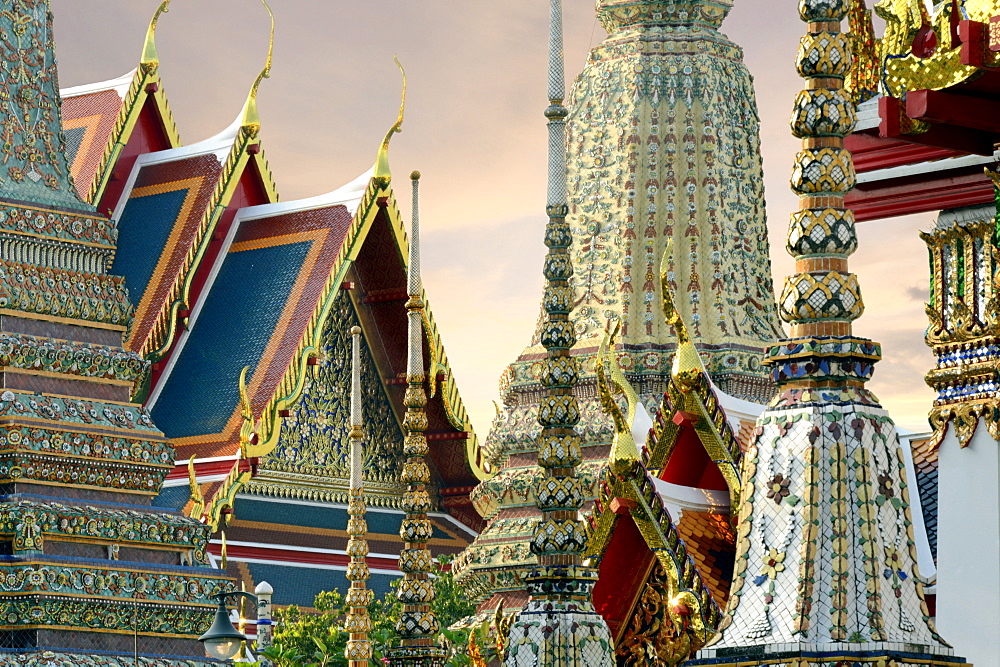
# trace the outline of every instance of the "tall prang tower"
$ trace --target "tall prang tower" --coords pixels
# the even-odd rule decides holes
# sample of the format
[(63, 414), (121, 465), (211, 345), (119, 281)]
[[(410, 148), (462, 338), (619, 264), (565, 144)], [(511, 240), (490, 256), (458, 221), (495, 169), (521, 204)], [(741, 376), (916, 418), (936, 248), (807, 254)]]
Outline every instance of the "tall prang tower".
[[(671, 239), (674, 245), (671, 285), (707, 369), (721, 392), (757, 403), (767, 403), (774, 389), (760, 363), (767, 344), (782, 336), (774, 297), (765, 220), (758, 116), (751, 76), (742, 61), (742, 50), (718, 30), (732, 5), (731, 0), (598, 0), (596, 12), (610, 36), (594, 50), (568, 96), (567, 141), (568, 219), (572, 232), (572, 323), (576, 339), (571, 351), (581, 372), (574, 392), (578, 399), (583, 462), (578, 472), (584, 494), (594, 499), (600, 467), (605, 464), (614, 429), (599, 408), (594, 361), (606, 328), (620, 322), (619, 362), (646, 408), (652, 411), (670, 382), (670, 359), (677, 344), (673, 333), (658, 316), (658, 263)], [(495, 608), (499, 595), (508, 610), (524, 605), (522, 577), (535, 562), (527, 547), (538, 518), (533, 491), (537, 475), (538, 411), (546, 353), (537, 330), (530, 346), (503, 373), (500, 383), (503, 402), (485, 446), (498, 473), (475, 489), (472, 500), (489, 525), (457, 563), (458, 576), (474, 591), (483, 608)]]
[[(204, 651), (195, 640), (209, 626), (214, 608), (210, 596), (229, 584), (207, 561), (208, 527), (179, 513), (150, 506), (174, 464), (172, 446), (133, 397), (150, 371), (148, 362), (121, 346), (133, 312), (122, 278), (107, 273), (116, 251), (117, 225), (76, 196), (66, 155), (48, 0), (3, 0), (0, 11), (0, 132), (3, 138), (0, 183), (0, 569), (0, 665), (102, 666), (135, 665), (154, 667), (203, 665)], [(144, 53), (154, 55), (152, 26)], [(144, 58), (142, 67), (156, 68), (156, 58)]]

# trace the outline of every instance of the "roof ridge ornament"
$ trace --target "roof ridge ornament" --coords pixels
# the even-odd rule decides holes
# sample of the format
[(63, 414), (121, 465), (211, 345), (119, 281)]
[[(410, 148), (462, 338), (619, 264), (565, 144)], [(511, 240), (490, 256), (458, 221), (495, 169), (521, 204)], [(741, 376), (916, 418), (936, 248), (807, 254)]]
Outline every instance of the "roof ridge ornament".
[(390, 142), (393, 135), (402, 131), (402, 125), (404, 120), (406, 99), (407, 80), (405, 71), (396, 54), (394, 54), (394, 61), (402, 75), (402, 85), (401, 102), (397, 120), (385, 135), (378, 152), (374, 169), (374, 178), (379, 186), (385, 188), (391, 181), (391, 172), (388, 160), (388, 151)]
[(159, 57), (155, 41), (155, 33), (159, 18), (164, 13), (169, 12), (168, 8), (171, 0), (163, 0), (154, 14), (148, 27), (143, 48), (140, 64), (148, 67), (146, 68), (155, 68), (159, 63)]
[(244, 106), (241, 125), (260, 128), (260, 119), (257, 107), (257, 94), (262, 80), (270, 77), (273, 58), (275, 24), (274, 15), (266, 0), (260, 0), (270, 17), (270, 28), (268, 52), (265, 64), (252, 85)]
[[(622, 325), (618, 321), (613, 330), (607, 330), (600, 346), (597, 358), (598, 391), (603, 412), (613, 419), (615, 433), (610, 453), (610, 464), (617, 474), (624, 474), (634, 462), (639, 462), (641, 458), (633, 433), (633, 428), (639, 400), (638, 395), (624, 374), (615, 354), (616, 339)], [(623, 411), (616, 398), (620, 394), (624, 394), (628, 410)]]
[(671, 372), (673, 378), (684, 392), (694, 386), (700, 376), (707, 373), (698, 351), (690, 336), (687, 324), (676, 306), (670, 279), (673, 251), (673, 238), (667, 242), (661, 261), (660, 271), (661, 293), (661, 306), (667, 324), (673, 328), (678, 341)]

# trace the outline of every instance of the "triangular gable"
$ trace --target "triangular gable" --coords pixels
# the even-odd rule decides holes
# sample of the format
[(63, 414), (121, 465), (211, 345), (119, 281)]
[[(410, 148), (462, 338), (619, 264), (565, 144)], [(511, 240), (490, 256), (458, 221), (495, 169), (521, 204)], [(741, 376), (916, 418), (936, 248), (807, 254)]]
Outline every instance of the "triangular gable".
[[(600, 570), (593, 601), (613, 632), (619, 658), (639, 660), (653, 651), (677, 659), (691, 655), (713, 635), (727, 600), (734, 564), (736, 535), (730, 515), (740, 495), (742, 453), (737, 435), (692, 345), (681, 344), (671, 379), (641, 454), (633, 447), (630, 461), (627, 447), (613, 446), (611, 468), (606, 472), (591, 520), (587, 555)], [(722, 395), (741, 412), (753, 413), (764, 408)], [(739, 432), (749, 431), (741, 419)]]
[[(740, 472), (742, 453), (739, 441), (707, 373), (702, 372), (686, 378), (673, 377), (663, 397), (658, 415), (646, 447), (648, 469), (655, 471), (660, 479), (679, 485), (717, 490), (729, 489), (733, 502), (731, 506), (736, 507), (740, 486)], [(764, 406), (755, 406), (760, 411)]]
[[(326, 206), (284, 212), (290, 204), (268, 205), (245, 208), (238, 212), (227, 241), (227, 248), (174, 353), (149, 401), (150, 411), (160, 419), (173, 441), (180, 461), (192, 455), (199, 459), (237, 454), (243, 419), (238, 381), (243, 367), (249, 367), (246, 393), (253, 415), (275, 412), (275, 394), (290, 394), (305, 381), (307, 367), (316, 363), (319, 349), (313, 331), (317, 310), (340, 293), (343, 281), (337, 279), (349, 230), (359, 223), (359, 209), (371, 208), (373, 202), (361, 202), (364, 193), (347, 187), (343, 197), (332, 197)], [(273, 447), (277, 431), (270, 427), (263, 443), (247, 454), (259, 455)]]
[[(236, 493), (258, 473), (262, 483), (283, 479), (285, 472), (272, 456), (279, 444), (284, 418), (300, 407), (311, 368), (328, 363), (332, 353), (324, 350), (324, 334), (331, 319), (349, 313), (363, 327), (366, 353), (371, 355), (398, 424), (405, 382), (400, 382), (405, 356), (405, 310), (397, 292), (405, 288), (406, 237), (391, 188), (366, 177), (343, 189), (341, 202), (309, 200), (248, 208), (237, 213), (231, 245), (211, 277), (211, 284), (193, 314), (191, 324), (166, 367), (162, 385), (151, 396), (153, 416), (173, 439), (179, 461), (195, 455), (199, 472), (226, 460), (232, 470), (209, 501), (206, 513), (213, 526), (235, 501)], [(425, 310), (425, 354), (436, 389), (427, 407), (431, 453), (442, 489), (442, 505), (470, 524), (475, 516), (466, 495), (484, 472), (477, 464), (482, 456), (450, 371), (429, 309)], [(242, 289), (255, 306), (234, 309), (229, 295)], [(282, 262), (254, 261), (246, 253), (284, 253)], [(247, 365), (245, 401), (238, 392), (238, 373)], [(191, 385), (210, 387), (211, 396), (190, 396)], [(259, 249), (243, 245), (252, 233), (260, 234)], [(238, 265), (257, 267), (252, 274), (235, 270)], [(267, 298), (255, 296), (256, 290), (266, 288)], [(301, 259), (315, 253), (311, 263)], [(323, 234), (322, 248), (315, 243)], [(274, 286), (284, 280), (283, 290)]]
[(706, 584), (657, 489), (655, 478), (648, 474), (640, 462), (635, 461), (630, 469), (619, 474), (609, 473), (601, 487), (589, 529), (588, 546), (584, 556), (600, 572), (593, 594), (594, 604), (611, 628), (619, 656), (626, 656), (636, 643), (629, 638), (642, 635), (655, 645), (659, 643), (688, 642), (689, 653), (698, 649), (712, 637), (721, 618), (721, 607)]
[(180, 139), (155, 64), (145, 63), (118, 79), (61, 90), (63, 123), (71, 171), (78, 194), (104, 214), (114, 210), (136, 158), (142, 154), (180, 146)]
[[(217, 136), (191, 146), (142, 155), (138, 157), (115, 213), (119, 229), (118, 250), (111, 272), (124, 276), (136, 309), (136, 316), (127, 341), (127, 347), (154, 361), (163, 359), (176, 341), (177, 329), (183, 325), (217, 258), (237, 210), (244, 206), (275, 201), (277, 196), (258, 138), (259, 126), (243, 125), (239, 120)], [(163, 365), (154, 366), (152, 384), (156, 383)]]

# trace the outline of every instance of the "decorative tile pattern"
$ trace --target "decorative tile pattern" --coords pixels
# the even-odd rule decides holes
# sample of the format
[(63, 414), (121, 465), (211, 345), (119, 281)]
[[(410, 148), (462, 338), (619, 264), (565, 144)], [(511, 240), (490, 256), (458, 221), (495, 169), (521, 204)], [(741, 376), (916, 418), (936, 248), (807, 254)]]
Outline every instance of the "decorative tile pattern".
[(123, 278), (100, 273), (85, 273), (76, 271), (55, 269), (35, 265), (0, 260), (0, 308), (50, 316), (82, 320), (125, 327), (130, 324), (133, 308), (128, 298)]
[[(903, 454), (893, 421), (863, 387), (881, 353), (878, 345), (852, 336), (851, 321), (860, 315), (860, 294), (855, 277), (847, 272), (847, 257), (856, 245), (850, 213), (841, 213), (844, 194), (854, 185), (853, 165), (844, 157), (843, 136), (850, 128), (815, 120), (814, 94), (807, 92), (798, 97), (792, 130), (806, 138), (793, 170), (792, 189), (802, 196), (802, 210), (792, 218), (788, 246), (800, 271), (788, 281), (781, 301), (783, 317), (792, 324), (792, 337), (771, 348), (765, 363), (774, 366), (782, 393), (758, 419), (755, 442), (745, 457), (743, 506), (740, 511), (736, 575), (721, 633), (693, 664), (733, 665), (762, 662), (800, 667), (822, 663), (856, 664), (853, 654), (879, 664), (952, 664), (950, 647), (937, 635), (928, 613), (917, 566)], [(802, 0), (798, 8), (808, 32), (800, 52), (799, 72), (809, 80), (806, 91), (827, 90), (829, 98), (842, 99), (840, 78), (846, 71), (847, 38), (836, 35), (848, 9), (848, 0)], [(904, 647), (912, 656), (897, 655)]]
[(1000, 437), (1000, 402), (997, 398), (1000, 387), (995, 376), (1000, 365), (1000, 298), (994, 273), (999, 258), (993, 240), (996, 227), (996, 208), (991, 206), (972, 212), (968, 219), (946, 222), (943, 215), (935, 229), (921, 235), (929, 250), (932, 275), (930, 301), (926, 309), (929, 323), (925, 338), (937, 358), (937, 364), (926, 375), (926, 381), (938, 393), (929, 417), (934, 430), (933, 447), (939, 445), (949, 425), (953, 427), (961, 445), (967, 447), (980, 421), (996, 437)]
[(4, 141), (0, 150), (4, 167), (2, 180), (5, 198), (80, 211), (93, 211), (75, 193), (64, 148), (57, 83), (58, 79), (54, 50), (52, 23), (47, 0), (26, 0), (10, 7), (0, 20), (0, 27), (6, 36), (0, 47), (0, 76), (4, 82), (4, 102), (0, 114), (0, 126)]

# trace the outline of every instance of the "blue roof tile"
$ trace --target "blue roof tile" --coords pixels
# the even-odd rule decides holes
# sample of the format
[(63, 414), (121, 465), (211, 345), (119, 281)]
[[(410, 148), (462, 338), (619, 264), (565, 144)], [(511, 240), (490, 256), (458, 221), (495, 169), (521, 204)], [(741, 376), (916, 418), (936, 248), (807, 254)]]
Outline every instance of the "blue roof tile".
[(300, 241), (287, 244), (230, 252), (227, 256), (160, 396), (151, 411), (154, 421), (169, 438), (180, 438), (221, 432), (238, 404), (238, 378), (243, 367), (249, 366), (251, 374), (259, 363), (282, 314), (283, 307), (295, 283), (312, 242)]
[(180, 189), (162, 193), (130, 198), (118, 222), (119, 237), (117, 250), (111, 271), (115, 275), (124, 276), (132, 303), (138, 306), (149, 283), (176, 222), (188, 193), (188, 189)]
[[(316, 596), (322, 592), (337, 589), (343, 592), (350, 586), (343, 570), (334, 570), (321, 568), (259, 563), (246, 563), (254, 582), (259, 584), (262, 580), (267, 582), (274, 588), (273, 604), (282, 606), (293, 604), (304, 607), (312, 607)], [(376, 597), (384, 597), (391, 589), (391, 582), (399, 577), (391, 575), (372, 573), (367, 582), (367, 587), (375, 592)]]

